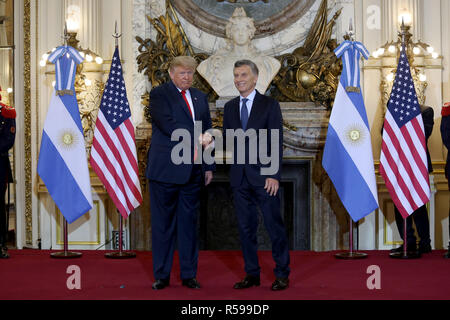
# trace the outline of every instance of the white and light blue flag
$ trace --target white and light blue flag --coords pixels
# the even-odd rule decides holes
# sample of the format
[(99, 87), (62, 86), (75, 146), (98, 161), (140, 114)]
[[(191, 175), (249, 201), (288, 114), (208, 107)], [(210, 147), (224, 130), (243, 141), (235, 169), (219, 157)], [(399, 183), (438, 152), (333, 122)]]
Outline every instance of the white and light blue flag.
[(332, 182), (344, 206), (353, 220), (358, 221), (378, 208), (378, 201), (373, 158), (370, 131), (368, 120), (360, 85), (360, 69), (359, 62), (362, 56), (368, 59), (370, 54), (360, 42), (346, 41), (335, 50), (336, 57), (342, 58), (343, 69), (330, 119), (322, 163)]
[[(47, 188), (51, 196), (68, 223), (72, 223), (91, 209), (93, 205), (84, 136), (74, 86), (74, 74), (76, 67), (81, 61), (73, 54), (78, 52), (70, 47), (60, 47), (53, 54), (59, 53), (57, 58), (50, 56), (49, 60), (55, 63), (55, 69), (57, 76), (55, 89), (60, 89), (53, 92), (43, 131), (37, 171)], [(67, 49), (62, 55), (60, 48)]]

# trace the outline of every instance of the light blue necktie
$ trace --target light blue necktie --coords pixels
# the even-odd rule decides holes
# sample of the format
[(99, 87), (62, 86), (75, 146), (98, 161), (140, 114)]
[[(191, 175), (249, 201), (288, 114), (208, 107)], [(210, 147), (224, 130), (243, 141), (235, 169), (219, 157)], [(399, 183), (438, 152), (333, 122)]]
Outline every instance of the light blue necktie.
[(241, 117), (241, 122), (243, 130), (246, 130), (249, 116), (248, 113), (247, 105), (246, 104), (249, 99), (242, 99)]

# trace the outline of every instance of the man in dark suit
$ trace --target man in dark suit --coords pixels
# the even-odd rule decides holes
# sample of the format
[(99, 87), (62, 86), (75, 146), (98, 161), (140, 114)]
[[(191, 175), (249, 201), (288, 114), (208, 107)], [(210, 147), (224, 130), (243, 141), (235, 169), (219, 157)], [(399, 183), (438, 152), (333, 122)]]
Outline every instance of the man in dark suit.
[[(450, 107), (450, 103), (446, 103), (442, 108), (441, 115), (442, 117), (440, 129), (443, 143), (447, 149), (450, 152)], [(448, 151), (447, 155), (445, 170), (445, 175), (448, 181), (448, 186), (450, 191), (450, 153)], [(448, 252), (445, 254), (445, 258), (450, 258), (450, 238), (449, 240)], [(449, 210), (449, 238), (450, 236), (450, 208)]]
[(5, 197), (8, 184), (13, 182), (10, 161), (8, 155), (8, 151), (12, 148), (14, 144), (16, 128), (15, 121), (16, 114), (15, 109), (0, 103), (0, 259), (10, 258), (7, 252), (7, 239), (8, 225), (5, 201)]
[[(234, 70), (234, 83), (239, 92), (240, 96), (228, 102), (224, 108), (224, 119), (223, 126), (226, 143), (233, 145), (234, 161), (230, 168), (230, 182), (233, 190), (234, 202), (245, 266), (246, 277), (234, 285), (234, 289), (242, 289), (260, 285), (260, 267), (258, 262), (257, 249), (258, 245), (256, 235), (258, 224), (258, 215), (257, 206), (261, 210), (266, 228), (269, 234), (272, 244), (272, 253), (276, 266), (274, 270), (276, 278), (272, 285), (272, 290), (283, 290), (289, 286), (290, 261), (287, 235), (282, 219), (280, 208), (279, 186), (281, 175), (282, 147), (283, 139), (282, 116), (279, 103), (271, 98), (260, 94), (255, 88), (258, 78), (258, 68), (252, 61), (242, 60), (235, 63)], [(267, 154), (275, 164), (274, 170), (267, 170), (274, 163), (268, 164), (261, 156), (261, 149), (266, 147)], [(269, 140), (262, 141), (265, 145), (258, 145), (256, 149), (252, 148), (251, 143), (258, 143), (265, 129)], [(240, 129), (244, 130), (247, 137), (243, 140), (238, 138)]]
[[(181, 56), (173, 59), (169, 69), (171, 81), (153, 89), (150, 94), (150, 112), (152, 119), (152, 133), (151, 144), (148, 155), (146, 175), (149, 180), (151, 211), (153, 270), (155, 279), (152, 288), (156, 290), (165, 288), (169, 283), (176, 241), (180, 260), (180, 273), (183, 286), (190, 288), (201, 288), (196, 278), (198, 259), (197, 230), (197, 213), (201, 184), (209, 185), (213, 177), (214, 164), (206, 165), (199, 156), (202, 146), (198, 143), (200, 139), (205, 147), (210, 141), (203, 140), (203, 133), (212, 127), (209, 107), (206, 95), (195, 88), (191, 88), (197, 63), (192, 57)], [(194, 121), (203, 127), (198, 137), (194, 136)], [(186, 134), (187, 139), (180, 138), (179, 132)], [(176, 152), (180, 146), (184, 148)]]
[[(406, 220), (407, 234), (407, 251), (411, 253), (418, 253), (420, 254), (432, 252), (430, 234), (430, 228), (427, 208), (424, 204), (423, 206), (414, 211)], [(432, 133), (434, 124), (434, 110), (430, 107), (421, 105), (421, 111), (425, 130), (426, 144)], [(404, 241), (404, 219), (396, 207), (394, 206), (396, 223), (401, 237)], [(432, 164), (428, 148), (427, 146), (427, 154), (428, 170), (430, 174), (433, 171)], [(413, 226), (413, 220), (416, 227), (419, 238), (419, 247), (417, 247), (415, 233)], [(403, 252), (403, 246), (397, 248), (390, 251), (393, 253), (398, 252)]]

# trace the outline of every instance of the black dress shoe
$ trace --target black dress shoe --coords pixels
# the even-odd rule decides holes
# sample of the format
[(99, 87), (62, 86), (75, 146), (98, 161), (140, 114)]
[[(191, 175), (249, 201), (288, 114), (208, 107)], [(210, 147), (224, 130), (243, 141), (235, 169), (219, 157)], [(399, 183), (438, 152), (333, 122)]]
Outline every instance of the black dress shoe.
[(284, 290), (288, 288), (289, 286), (289, 279), (287, 278), (277, 278), (272, 285), (271, 290), (276, 291)]
[(249, 288), (253, 286), (259, 286), (260, 284), (260, 278), (255, 276), (249, 275), (248, 275), (240, 282), (235, 283), (234, 287), (232, 288), (237, 289), (244, 289)]
[[(396, 248), (392, 249), (391, 248), (390, 253), (401, 253), (405, 250), (404, 249), (403, 245)], [(417, 246), (415, 245), (408, 245), (407, 248), (407, 252), (416, 252), (417, 250)]]
[(165, 288), (165, 287), (169, 286), (169, 280), (167, 279), (158, 279), (153, 283), (152, 288), (152, 289), (156, 290), (160, 290)]
[(0, 259), (8, 259), (9, 257), (9, 253), (8, 255), (7, 248), (5, 247), (1, 247), (0, 250)]
[(190, 279), (183, 279), (182, 281), (182, 285), (192, 289), (200, 289), (201, 287), (197, 280), (194, 278)]
[(432, 251), (431, 245), (419, 245), (419, 251), (421, 254), (433, 252)]

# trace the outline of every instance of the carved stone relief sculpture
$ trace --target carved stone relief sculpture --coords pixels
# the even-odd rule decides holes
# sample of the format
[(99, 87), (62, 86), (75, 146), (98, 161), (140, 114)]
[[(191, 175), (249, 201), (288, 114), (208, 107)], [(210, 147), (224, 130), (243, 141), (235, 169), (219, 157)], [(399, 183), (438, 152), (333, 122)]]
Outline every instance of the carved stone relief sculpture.
[(268, 87), (272, 80), (279, 71), (281, 64), (277, 59), (260, 54), (252, 44), (253, 37), (256, 30), (253, 19), (248, 17), (243, 8), (236, 8), (226, 27), (226, 35), (229, 45), (221, 49), (198, 66), (197, 70), (208, 82), (215, 91), (221, 97), (233, 97), (239, 95), (233, 81), (233, 70), (234, 64), (237, 60), (246, 59), (252, 60), (258, 66), (259, 72), (258, 82), (256, 87), (261, 94), (265, 94)]

